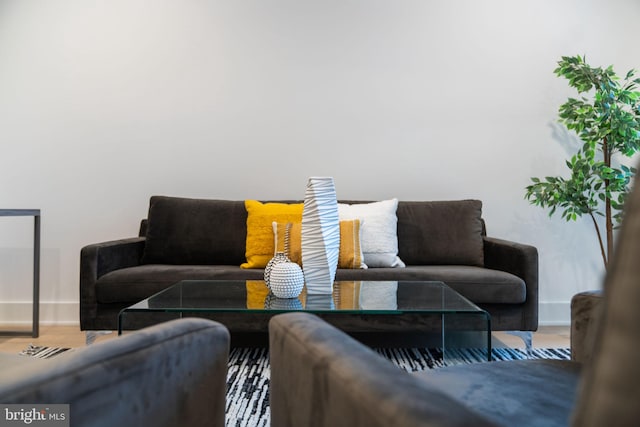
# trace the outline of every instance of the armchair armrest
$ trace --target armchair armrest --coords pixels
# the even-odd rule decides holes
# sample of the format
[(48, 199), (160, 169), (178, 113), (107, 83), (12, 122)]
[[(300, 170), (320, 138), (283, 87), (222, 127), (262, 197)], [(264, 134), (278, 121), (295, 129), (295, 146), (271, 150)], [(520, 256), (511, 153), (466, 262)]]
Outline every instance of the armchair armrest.
[(81, 329), (91, 329), (84, 326), (88, 320), (94, 318), (97, 312), (96, 281), (103, 275), (115, 270), (139, 265), (144, 249), (145, 237), (136, 237), (93, 244), (82, 247), (80, 255), (80, 315)]
[(533, 246), (491, 237), (484, 236), (484, 257), (485, 267), (510, 273), (515, 275), (523, 279), (526, 286), (526, 298), (525, 307), (523, 311), (523, 330), (534, 331), (538, 329), (538, 305), (539, 301), (538, 276), (538, 254), (537, 249)]
[(400, 425), (407, 427), (422, 426), (488, 426), (492, 424), (478, 414), (417, 378), (397, 367), (357, 341), (315, 316), (307, 313), (288, 313), (275, 316), (270, 320), (269, 329), (271, 374), (270, 391), (271, 425), (283, 426), (370, 427)]
[(30, 366), (23, 365), (4, 376), (0, 385), (0, 401), (7, 404), (35, 403), (50, 404), (69, 404), (72, 425), (85, 426), (224, 426), (227, 364), (229, 349), (229, 332), (223, 325), (206, 319), (187, 318), (164, 323), (126, 335), (66, 353), (53, 359), (41, 361)]
[(583, 363), (588, 362), (591, 358), (595, 343), (597, 332), (597, 327), (604, 300), (602, 291), (588, 291), (579, 293), (573, 296), (571, 302), (571, 327), (570, 336), (571, 356), (572, 360)]

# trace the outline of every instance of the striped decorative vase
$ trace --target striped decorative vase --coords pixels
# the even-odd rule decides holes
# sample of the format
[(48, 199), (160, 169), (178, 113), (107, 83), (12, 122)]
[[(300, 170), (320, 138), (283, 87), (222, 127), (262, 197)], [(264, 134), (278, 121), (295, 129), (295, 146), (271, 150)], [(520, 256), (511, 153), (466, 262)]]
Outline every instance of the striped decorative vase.
[(340, 238), (339, 220), (335, 188), (333, 178), (329, 177), (311, 177), (308, 181), (305, 195), (302, 219), (301, 239), (302, 265), (308, 294), (331, 294), (336, 273), (338, 261)]

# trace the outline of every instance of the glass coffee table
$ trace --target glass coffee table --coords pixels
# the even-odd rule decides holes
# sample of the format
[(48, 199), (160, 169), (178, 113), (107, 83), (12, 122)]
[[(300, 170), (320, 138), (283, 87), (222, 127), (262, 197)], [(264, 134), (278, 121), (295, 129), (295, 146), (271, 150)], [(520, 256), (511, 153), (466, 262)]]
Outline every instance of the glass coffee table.
[[(491, 361), (491, 319), (489, 314), (442, 282), (434, 281), (335, 281), (332, 295), (308, 295), (305, 288), (297, 298), (285, 299), (275, 297), (261, 280), (183, 280), (156, 294), (122, 310), (118, 317), (118, 335), (122, 334), (127, 315), (156, 312), (195, 316), (199, 313), (258, 313), (275, 314), (294, 311), (305, 311), (316, 314), (333, 313), (365, 315), (387, 315), (420, 314), (440, 317), (441, 341), (444, 350), (449, 330), (448, 325), (456, 325), (455, 330), (465, 329), (465, 324), (469, 324), (469, 331), (480, 325), (480, 332), (485, 334), (481, 340), (486, 347), (487, 360)], [(470, 322), (477, 326), (472, 327)]]

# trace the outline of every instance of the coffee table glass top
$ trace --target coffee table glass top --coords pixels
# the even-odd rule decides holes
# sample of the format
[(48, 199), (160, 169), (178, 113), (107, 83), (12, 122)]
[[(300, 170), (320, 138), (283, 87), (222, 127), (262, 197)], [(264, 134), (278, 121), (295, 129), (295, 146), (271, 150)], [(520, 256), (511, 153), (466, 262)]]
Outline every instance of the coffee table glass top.
[(125, 309), (126, 312), (143, 312), (147, 311), (180, 312), (243, 312), (247, 311), (270, 312), (283, 312), (295, 310), (302, 310), (314, 312), (339, 312), (391, 314), (408, 313), (485, 313), (482, 309), (443, 283), (434, 281), (335, 281), (333, 295), (308, 295), (305, 288), (297, 298), (285, 299), (275, 297), (261, 280), (250, 281), (184, 280), (166, 289)]
[(450, 337), (454, 336), (450, 331), (450, 320), (461, 315), (480, 315), (483, 326), (480, 332), (484, 337), (487, 359), (491, 361), (491, 319), (489, 314), (442, 282), (432, 281), (335, 281), (332, 295), (309, 295), (305, 288), (297, 298), (286, 299), (278, 298), (271, 293), (262, 280), (183, 280), (156, 294), (122, 310), (118, 317), (118, 334), (122, 333), (124, 317), (128, 314), (155, 312), (174, 313), (196, 315), (200, 313), (245, 312), (274, 314), (295, 311), (305, 311), (316, 313), (388, 314), (393, 315), (412, 313), (440, 316), (442, 323), (441, 336), (444, 362), (450, 363), (444, 349), (451, 346)]

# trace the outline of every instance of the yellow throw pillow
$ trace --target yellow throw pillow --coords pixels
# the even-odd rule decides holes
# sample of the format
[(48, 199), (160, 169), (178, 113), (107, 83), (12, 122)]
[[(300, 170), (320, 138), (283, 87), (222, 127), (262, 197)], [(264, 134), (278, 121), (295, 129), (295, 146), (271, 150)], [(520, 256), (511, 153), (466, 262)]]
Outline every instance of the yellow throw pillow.
[(245, 285), (247, 288), (247, 308), (260, 309), (260, 310), (264, 308), (264, 301), (269, 293), (269, 288), (264, 284), (264, 280), (247, 280)]
[[(246, 285), (247, 299), (246, 303), (248, 309), (265, 309), (265, 302), (270, 291), (266, 286), (264, 280), (247, 280)], [(298, 298), (304, 307), (306, 303), (306, 288), (304, 288)]]
[[(340, 221), (340, 246), (339, 253), (338, 268), (349, 269), (353, 269), (368, 268), (363, 262), (363, 256), (360, 243), (361, 231), (361, 221), (357, 219)], [(291, 222), (291, 228), (289, 234), (289, 248), (288, 255), (292, 262), (302, 265), (301, 246), (301, 222)], [(273, 227), (273, 231), (277, 244), (276, 251), (284, 251), (284, 236), (287, 222), (277, 222)]]
[(247, 302), (246, 300), (247, 308), (252, 309), (263, 309), (265, 304), (265, 300), (269, 292), (269, 290), (266, 286), (264, 281), (260, 280), (247, 280), (246, 282)]
[(363, 255), (360, 243), (361, 239), (361, 222), (358, 218), (353, 220), (344, 220), (339, 222), (340, 226), (340, 245), (338, 267), (346, 269), (353, 269), (366, 268), (363, 262)]
[(334, 295), (337, 294), (338, 296), (335, 301), (336, 307), (343, 310), (358, 309), (360, 308), (359, 302), (360, 298), (360, 293), (361, 281), (337, 281), (334, 286)]
[[(300, 265), (302, 264), (301, 249), (301, 222), (290, 222), (291, 226), (289, 233), (289, 249), (287, 255), (291, 261)], [(287, 222), (275, 222), (272, 227), (273, 231), (272, 232), (276, 242), (275, 252), (284, 251), (284, 238), (286, 230)]]
[(243, 263), (240, 267), (245, 269), (260, 268), (264, 268), (268, 262), (274, 255), (274, 246), (273, 222), (283, 222), (300, 223), (302, 219), (303, 204), (268, 203), (264, 203), (254, 200), (245, 200), (245, 206), (248, 214), (247, 221), (246, 251), (245, 253), (247, 262)]

